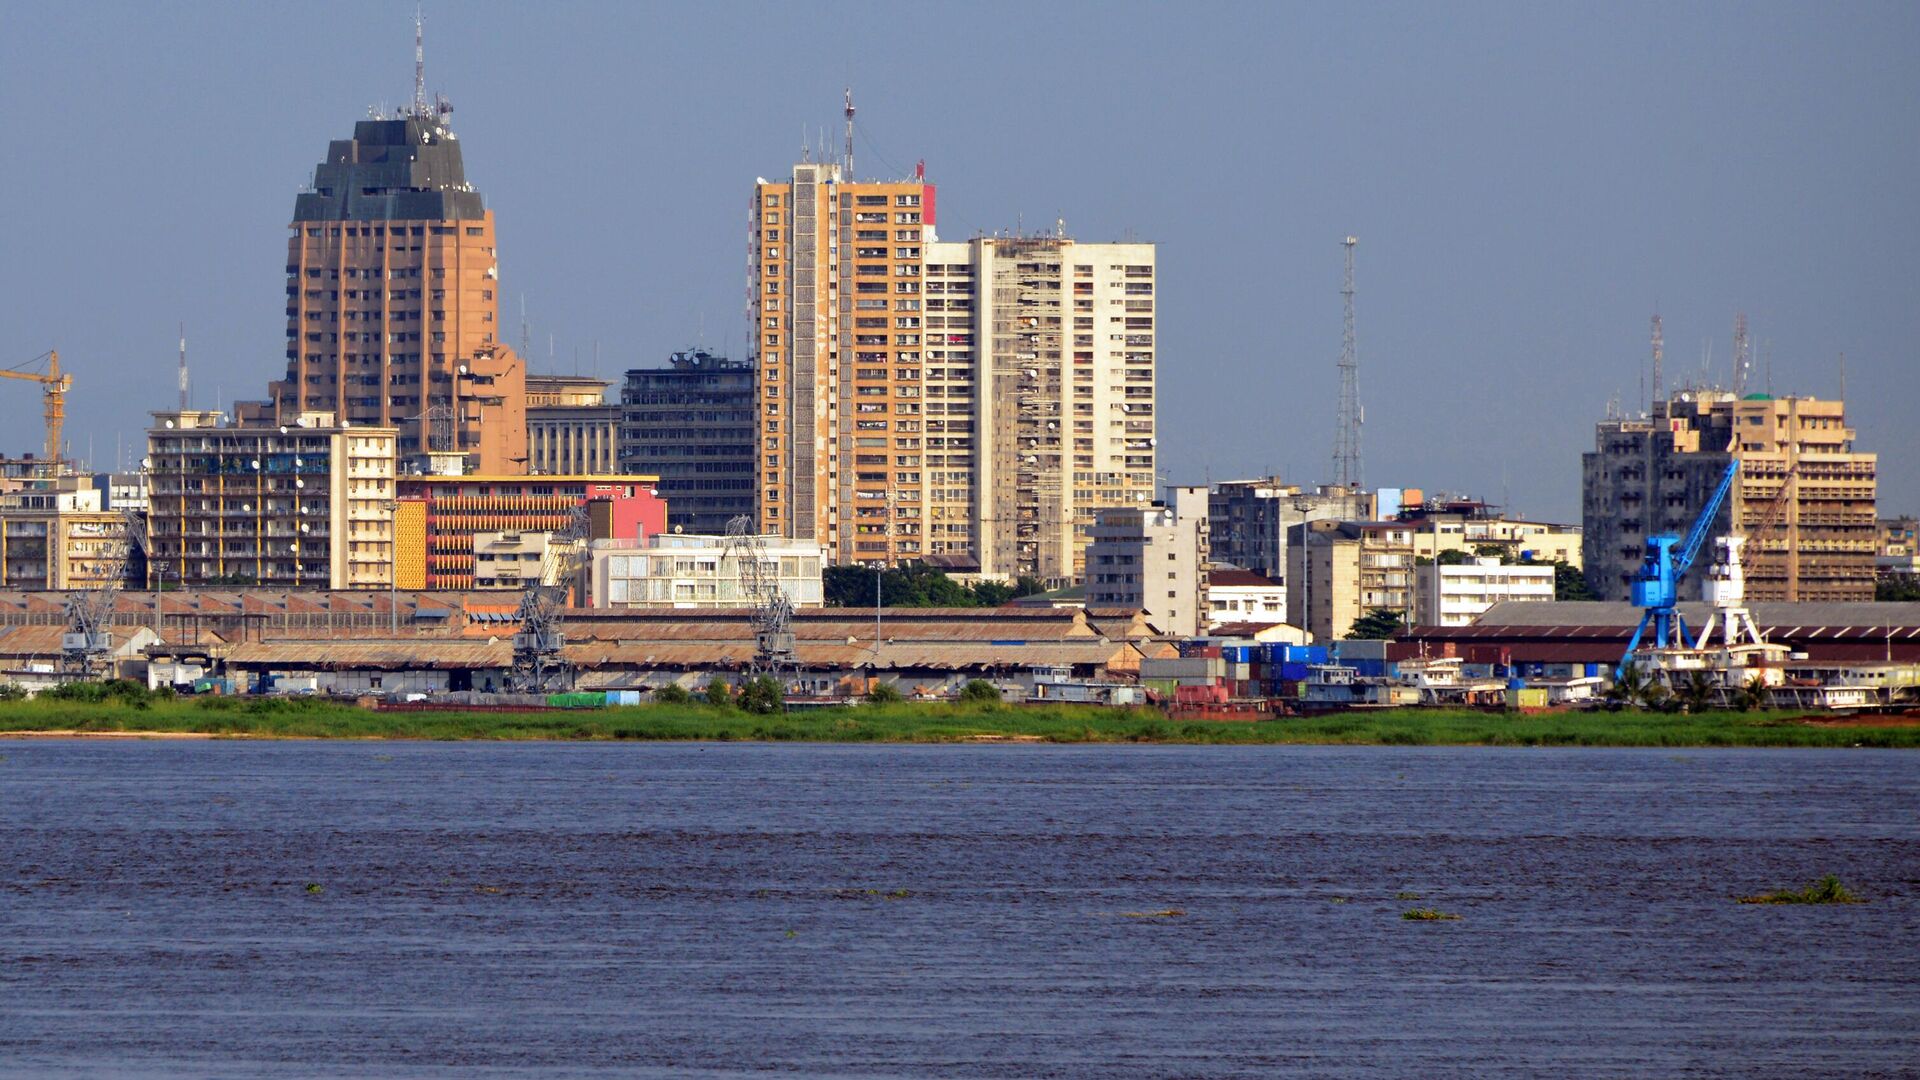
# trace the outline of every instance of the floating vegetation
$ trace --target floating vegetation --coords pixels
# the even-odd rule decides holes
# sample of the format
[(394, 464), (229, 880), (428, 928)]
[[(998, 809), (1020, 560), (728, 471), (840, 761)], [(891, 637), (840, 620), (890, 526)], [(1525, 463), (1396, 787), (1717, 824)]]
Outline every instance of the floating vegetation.
[(1744, 904), (1853, 904), (1866, 902), (1845, 887), (1835, 875), (1828, 874), (1801, 891), (1783, 890), (1739, 898), (1738, 902)]
[(475, 891), (483, 894), (496, 895), (501, 894), (503, 890), (500, 887), (487, 885), (479, 885), (475, 887)]
[(913, 895), (907, 888), (901, 888), (889, 891), (873, 888), (855, 889), (847, 888), (830, 889), (830, 893), (836, 898), (843, 899), (876, 898), (894, 901), (907, 899)]
[(305, 893), (317, 895), (324, 891), (323, 886), (317, 883), (309, 883), (305, 885)]
[(1395, 899), (1401, 901), (1417, 901), (1422, 899), (1421, 895), (1415, 892), (1403, 890), (1395, 894)]
[(1330, 898), (1330, 902), (1334, 904), (1345, 904), (1349, 902), (1349, 898), (1344, 896), (1334, 896)]
[(1413, 908), (1402, 913), (1401, 919), (1412, 921), (1456, 921), (1463, 917), (1457, 914), (1442, 912), (1432, 908)]
[(793, 939), (797, 937), (797, 931), (792, 929), (787, 929), (784, 936), (788, 939)]
[(1132, 912), (1121, 912), (1122, 917), (1138, 919), (1160, 919), (1182, 917), (1187, 913), (1182, 909), (1171, 908), (1154, 911)]

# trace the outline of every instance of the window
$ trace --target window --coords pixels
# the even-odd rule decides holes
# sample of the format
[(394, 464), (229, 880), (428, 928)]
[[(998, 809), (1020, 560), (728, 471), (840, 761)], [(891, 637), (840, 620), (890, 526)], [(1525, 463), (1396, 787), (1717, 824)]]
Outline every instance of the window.
[(478, 237), (483, 235), (484, 231), (483, 227), (471, 226), (465, 227), (465, 235), (472, 237)]

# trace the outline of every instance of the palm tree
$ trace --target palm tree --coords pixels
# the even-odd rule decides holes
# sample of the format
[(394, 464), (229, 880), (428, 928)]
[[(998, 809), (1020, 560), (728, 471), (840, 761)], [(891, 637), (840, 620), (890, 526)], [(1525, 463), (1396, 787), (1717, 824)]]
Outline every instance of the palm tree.
[(1736, 706), (1741, 712), (1764, 707), (1770, 697), (1766, 681), (1762, 675), (1756, 674), (1749, 679), (1735, 696)]
[(1713, 703), (1715, 689), (1712, 679), (1706, 672), (1696, 670), (1691, 673), (1687, 681), (1680, 689), (1680, 695), (1686, 711), (1691, 714), (1696, 714), (1707, 710)]
[(1606, 693), (1606, 698), (1615, 708), (1640, 706), (1645, 701), (1650, 684), (1633, 663), (1629, 662), (1622, 667)]

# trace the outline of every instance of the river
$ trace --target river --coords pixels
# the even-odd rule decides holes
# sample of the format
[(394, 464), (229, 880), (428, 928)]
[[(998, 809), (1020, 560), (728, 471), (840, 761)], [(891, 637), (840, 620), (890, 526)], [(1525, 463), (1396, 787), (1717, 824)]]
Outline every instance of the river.
[[(1896, 751), (1486, 749), (1482, 748), (907, 746), (0, 740), (0, 1072), (10, 1076), (1151, 1076), (1920, 1075), (1920, 755)], [(1831, 871), (1871, 902), (1847, 906), (1741, 906), (1736, 896), (1807, 883)], [(1412, 907), (1461, 916), (1432, 923), (1401, 918)]]

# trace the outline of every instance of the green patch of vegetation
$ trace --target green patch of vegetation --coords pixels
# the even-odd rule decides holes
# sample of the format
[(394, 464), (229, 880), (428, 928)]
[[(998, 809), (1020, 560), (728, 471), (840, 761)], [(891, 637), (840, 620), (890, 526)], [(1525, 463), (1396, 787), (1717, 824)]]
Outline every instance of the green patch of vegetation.
[(1432, 908), (1414, 908), (1403, 912), (1401, 916), (1402, 920), (1419, 921), (1458, 921), (1463, 917), (1457, 914), (1442, 912)]
[(1866, 902), (1845, 887), (1835, 875), (1827, 874), (1804, 890), (1783, 890), (1740, 898), (1738, 902), (1744, 904), (1853, 904)]
[(1409, 891), (1401, 891), (1396, 893), (1395, 899), (1401, 901), (1417, 901), (1422, 899), (1421, 895), (1415, 892)]
[(455, 740), (613, 740), (943, 743), (987, 740), (1062, 743), (1310, 744), (1649, 747), (1856, 747), (1920, 748), (1920, 727), (1802, 723), (1797, 714), (1721, 711), (1694, 714), (1621, 712), (1524, 714), (1457, 710), (1386, 710), (1245, 722), (1170, 722), (1159, 710), (1062, 704), (1014, 705), (984, 701), (929, 703), (881, 699), (843, 707), (753, 713), (721, 682), (720, 706), (703, 699), (600, 709), (516, 713), (439, 711), (383, 712), (317, 697), (174, 697), (163, 692), (136, 702), (109, 693), (94, 701), (49, 694), (29, 701), (0, 701), (0, 733), (46, 731), (187, 733), (214, 736)]
[(1182, 909), (1171, 908), (1152, 911), (1121, 912), (1122, 917), (1137, 919), (1162, 919), (1182, 917), (1187, 913)]

